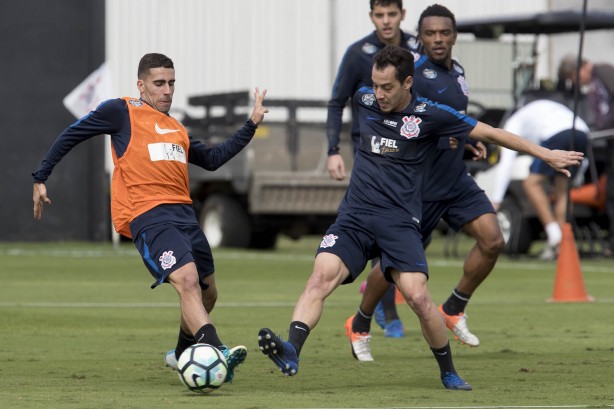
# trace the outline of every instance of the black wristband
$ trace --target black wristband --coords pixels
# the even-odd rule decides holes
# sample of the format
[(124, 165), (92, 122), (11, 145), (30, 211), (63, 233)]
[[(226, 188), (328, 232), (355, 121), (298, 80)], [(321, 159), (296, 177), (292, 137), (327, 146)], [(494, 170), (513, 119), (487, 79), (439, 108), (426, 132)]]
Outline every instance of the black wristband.
[(339, 154), (339, 150), (340, 150), (338, 146), (333, 146), (335, 147), (329, 148), (328, 152), (328, 156), (335, 155), (335, 154)]

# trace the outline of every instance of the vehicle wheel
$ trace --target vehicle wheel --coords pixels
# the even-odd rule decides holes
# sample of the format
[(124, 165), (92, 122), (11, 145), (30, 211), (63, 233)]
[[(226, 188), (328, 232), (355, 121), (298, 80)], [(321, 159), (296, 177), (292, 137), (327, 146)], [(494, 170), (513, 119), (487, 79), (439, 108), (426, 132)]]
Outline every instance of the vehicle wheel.
[(505, 241), (505, 245), (503, 252), (510, 255), (526, 254), (530, 248), (532, 235), (529, 220), (523, 218), (521, 209), (513, 199), (505, 198), (501, 206), (497, 213), (497, 218)]
[(249, 218), (245, 209), (238, 201), (228, 196), (222, 195), (212, 195), (206, 199), (202, 208), (200, 215), (200, 225), (211, 247), (211, 248), (224, 247), (235, 247), (246, 248), (250, 244), (251, 228)]
[(252, 231), (250, 247), (254, 249), (271, 249), (275, 247), (278, 235), (278, 233), (276, 230), (268, 231), (262, 230)]

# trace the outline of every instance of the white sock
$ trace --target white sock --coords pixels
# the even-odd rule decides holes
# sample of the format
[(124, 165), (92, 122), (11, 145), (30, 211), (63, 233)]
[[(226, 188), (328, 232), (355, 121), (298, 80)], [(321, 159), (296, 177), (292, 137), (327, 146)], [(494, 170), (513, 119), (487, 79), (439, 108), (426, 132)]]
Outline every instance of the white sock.
[(562, 233), (559, 224), (556, 222), (552, 222), (545, 225), (545, 230), (547, 235), (547, 239), (549, 246), (554, 247), (558, 245), (561, 241), (562, 237)]

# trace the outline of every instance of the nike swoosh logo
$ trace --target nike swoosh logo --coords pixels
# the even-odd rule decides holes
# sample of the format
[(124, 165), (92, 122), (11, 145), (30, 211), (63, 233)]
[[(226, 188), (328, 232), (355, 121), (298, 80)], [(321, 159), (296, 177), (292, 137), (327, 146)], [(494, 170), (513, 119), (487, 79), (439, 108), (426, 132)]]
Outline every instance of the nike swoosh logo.
[(436, 354), (440, 356), (444, 356), (447, 355), (447, 352), (435, 352)]
[(155, 126), (155, 129), (156, 133), (161, 134), (165, 134), (177, 132), (181, 131), (178, 129), (170, 129), (160, 128), (158, 124), (156, 122)]
[(301, 330), (305, 331), (306, 332), (308, 331), (304, 328), (300, 327), (296, 325), (295, 324), (295, 328)]
[(443, 88), (439, 90), (436, 91), (440, 94), (446, 91), (448, 87), (444, 87), (446, 88)]
[(367, 120), (374, 120), (376, 121), (380, 119), (376, 117), (375, 117), (367, 116)]

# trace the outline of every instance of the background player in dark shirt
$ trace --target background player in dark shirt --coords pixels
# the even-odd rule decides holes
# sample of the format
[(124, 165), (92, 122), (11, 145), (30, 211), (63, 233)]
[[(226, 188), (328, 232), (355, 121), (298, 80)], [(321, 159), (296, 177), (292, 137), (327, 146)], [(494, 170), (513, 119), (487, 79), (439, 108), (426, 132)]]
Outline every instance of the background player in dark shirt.
[[(475, 347), (479, 346), (479, 339), (467, 329), (464, 310), (471, 295), (492, 270), (504, 245), (504, 241), (490, 200), (476, 183), (464, 163), (465, 139), (459, 139), (457, 149), (438, 149), (430, 172), (429, 179), (423, 190), (423, 209), (421, 230), (423, 241), (427, 246), (431, 234), (442, 217), (454, 231), (462, 228), (477, 241), (466, 258), (461, 279), (446, 302), (439, 306), (448, 327), (462, 343)], [(460, 112), (466, 112), (468, 104), (468, 89), (463, 67), (451, 57), (456, 38), (455, 16), (445, 7), (437, 4), (425, 8), (419, 19), (419, 39), (423, 45), (424, 55), (415, 54), (415, 71), (413, 88), (419, 95), (447, 105)], [(394, 306), (394, 286), (390, 287), (381, 274), (380, 266), (376, 266), (370, 274), (358, 312), (346, 322), (347, 336), (352, 332), (360, 334), (366, 345), (354, 348), (363, 352), (355, 357), (360, 360), (373, 360), (369, 347), (370, 317), (375, 313), (374, 304), (386, 290), (389, 298), (386, 313)], [(479, 153), (485, 152), (485, 146), (479, 142)]]
[[(340, 64), (332, 90), (332, 94), (328, 104), (328, 108), (326, 130), (328, 142), (328, 155), (327, 168), (332, 179), (343, 180), (346, 176), (345, 162), (339, 152), (340, 137), (343, 111), (348, 101), (362, 85), (371, 85), (371, 72), (374, 55), (386, 45), (397, 45), (410, 51), (417, 47), (416, 37), (401, 30), (400, 26), (405, 17), (406, 11), (403, 7), (402, 0), (370, 0), (370, 9), (369, 16), (375, 28), (372, 33), (350, 45), (346, 51)], [(359, 131), (354, 107), (352, 105), (352, 114), (351, 137), (355, 148), (359, 137)]]
[(354, 96), (353, 102), (356, 106), (360, 125), (360, 138), (349, 186), (339, 208), (339, 214), (334, 224), (329, 228), (318, 249), (313, 270), (305, 289), (296, 304), (290, 325), (288, 343), (268, 328), (261, 328), (258, 336), (260, 349), (287, 377), (298, 373), (298, 356), (310, 332), (317, 324), (321, 316), (325, 299), (341, 284), (353, 282), (363, 270), (368, 260), (379, 254), (386, 278), (396, 284), (410, 307), (419, 319), (423, 334), (439, 365), (441, 381), (446, 389), (471, 390), (471, 386), (461, 379), (454, 368), (446, 327), (427, 289), (428, 270), (420, 233), (422, 181), (429, 169), (439, 138), (470, 136), (488, 142), (492, 142), (539, 157), (564, 174), (570, 174), (564, 167), (578, 164), (582, 157), (581, 153), (549, 150), (530, 143), (515, 135), (479, 122), (450, 108), (425, 99), (410, 91), (413, 79), (413, 55), (397, 46), (387, 46), (375, 56), (372, 72), (373, 88), (362, 87)]

